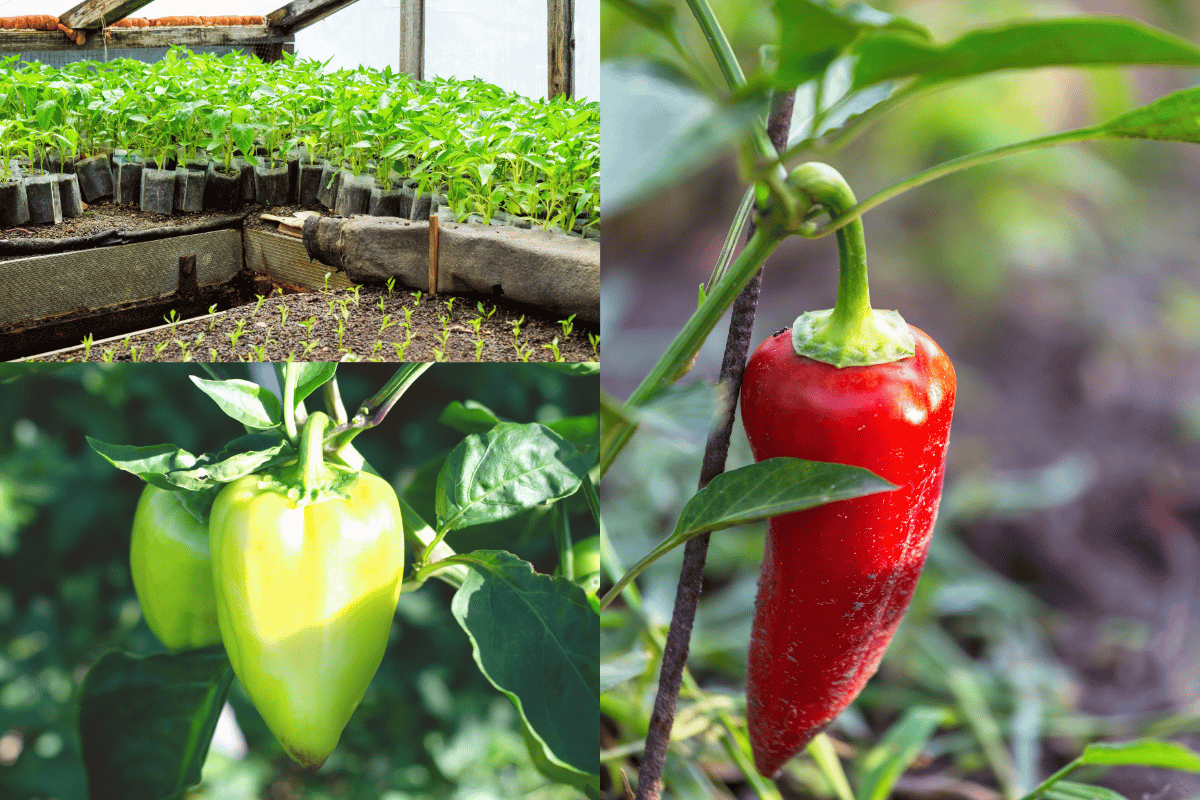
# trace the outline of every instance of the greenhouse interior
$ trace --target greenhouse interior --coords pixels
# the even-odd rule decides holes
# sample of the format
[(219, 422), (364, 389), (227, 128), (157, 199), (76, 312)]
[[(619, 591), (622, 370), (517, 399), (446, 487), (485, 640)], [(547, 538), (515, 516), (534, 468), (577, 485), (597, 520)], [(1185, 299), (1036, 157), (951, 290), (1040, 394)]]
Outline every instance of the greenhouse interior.
[(0, 358), (58, 361), (599, 361), (600, 230), (599, 0), (516, 1), (489, 8), (460, 0), (250, 0), (191, 4), (161, 0), (86, 0), (67, 10), (44, 1), (0, 0), (0, 280)]

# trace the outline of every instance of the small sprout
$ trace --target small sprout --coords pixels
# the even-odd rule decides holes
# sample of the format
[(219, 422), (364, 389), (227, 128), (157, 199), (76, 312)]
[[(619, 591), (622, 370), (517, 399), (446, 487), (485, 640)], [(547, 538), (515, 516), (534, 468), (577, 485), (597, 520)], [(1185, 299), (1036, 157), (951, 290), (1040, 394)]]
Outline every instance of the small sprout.
[(218, 354), (216, 348), (210, 348), (211, 361), (215, 362), (218, 361)]
[(304, 341), (304, 349), (301, 355), (301, 358), (305, 358), (316, 346), (315, 342), (311, 341)]
[(331, 276), (331, 272), (326, 272), (324, 276), (324, 291), (327, 292), (329, 291), (329, 281)]
[(564, 341), (569, 338), (570, 335), (573, 331), (573, 321), (576, 315), (577, 314), (572, 314), (566, 319), (559, 321), (563, 332), (563, 337)]
[(354, 298), (354, 303), (357, 308), (359, 304), (359, 294), (361, 287), (360, 285), (353, 285), (351, 288), (353, 292)]
[(158, 360), (164, 350), (171, 344), (171, 340), (167, 340), (155, 345), (154, 350), (154, 359)]
[(181, 357), (183, 361), (189, 361), (189, 350), (190, 344), (180, 340), (178, 343), (181, 350)]
[(564, 360), (559, 350), (557, 337), (555, 337), (551, 343), (542, 345), (543, 348), (551, 350), (555, 362), (561, 362)]
[(469, 322), (477, 336), (481, 334), (481, 327), (484, 319), (481, 315), (480, 317), (472, 318)]
[(129, 348), (132, 362), (139, 362), (139, 350), (141, 349), (134, 345), (131, 344)]
[(350, 314), (349, 307), (349, 301), (350, 300), (346, 299), (341, 302), (341, 312), (343, 320), (348, 320)]
[(386, 283), (387, 292), (389, 297), (390, 297), (393, 291), (395, 284), (395, 277), (393, 276), (388, 279)]
[(179, 319), (179, 315), (175, 309), (170, 309), (169, 314), (164, 316), (164, 320), (170, 324), (174, 327), (178, 323)]
[(94, 341), (94, 336), (90, 333), (83, 337), (82, 342), (85, 351), (84, 356), (84, 360), (90, 359), (90, 351)]
[(452, 313), (453, 305), (456, 297), (450, 297), (445, 303), (448, 312)]
[(377, 340), (374, 344), (370, 353), (371, 360), (374, 360), (381, 352), (383, 347), (383, 343), (381, 340)]
[(476, 362), (480, 362), (481, 360), (482, 353), (485, 343), (483, 339), (477, 339), (475, 342), (475, 358)]
[(389, 327), (399, 324), (391, 320), (391, 316), (387, 314), (383, 314), (381, 324), (380, 331), (380, 335)]
[(260, 345), (251, 348), (260, 362), (266, 362), (266, 345)]
[(255, 309), (252, 315), (256, 315), (265, 301), (266, 297), (262, 295), (256, 295), (258, 301)]
[(598, 356), (598, 349), (600, 342), (600, 335), (589, 333), (588, 336), (589, 342), (594, 356)]
[(337, 337), (339, 350), (342, 348), (345, 329), (345, 321), (340, 319), (337, 322)]
[(411, 293), (411, 294), (415, 299), (415, 307), (419, 307), (422, 297), (422, 292), (418, 290)]
[(288, 313), (288, 307), (285, 303), (280, 305), (281, 323), (281, 327), (285, 326)]
[(411, 336), (402, 343), (394, 343), (394, 347), (398, 361), (405, 361), (405, 352), (411, 341)]
[(437, 348), (433, 348), (434, 362), (441, 362), (445, 361), (445, 357), (442, 351)]
[(116, 350), (115, 346), (112, 348), (105, 348), (102, 354), (101, 359), (102, 363), (112, 363)]

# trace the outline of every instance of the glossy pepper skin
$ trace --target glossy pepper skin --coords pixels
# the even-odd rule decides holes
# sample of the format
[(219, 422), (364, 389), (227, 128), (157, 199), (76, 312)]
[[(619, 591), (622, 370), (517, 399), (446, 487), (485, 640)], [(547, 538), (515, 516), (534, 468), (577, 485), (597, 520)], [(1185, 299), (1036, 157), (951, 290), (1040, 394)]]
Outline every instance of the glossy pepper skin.
[[(323, 467), (323, 495), (298, 503), (295, 488), (289, 497), (272, 476), (248, 475), (227, 485), (216, 498), (210, 518), (210, 537), (221, 634), (234, 671), (274, 735), (296, 762), (316, 770), (332, 752), (344, 728), (382, 661), (400, 591), (404, 552), (402, 519), (395, 493), (386, 481), (371, 475)], [(316, 445), (319, 463), (320, 433)]]
[(756, 460), (785, 456), (864, 467), (900, 487), (896, 490), (833, 503), (770, 519), (749, 650), (747, 687), (749, 732), (756, 766), (763, 775), (771, 776), (849, 705), (875, 670), (908, 604), (925, 559), (939, 501), (955, 393), (955, 373), (949, 359), (928, 335), (909, 325), (915, 341), (915, 355), (888, 363), (840, 368), (796, 354), (789, 330), (775, 335), (762, 344), (747, 363), (741, 393), (743, 423)]
[(130, 555), (131, 573), (136, 593), (148, 626), (165, 646), (173, 652), (180, 652), (217, 644), (221, 641), (212, 573), (207, 527), (184, 508), (177, 493), (147, 485), (140, 497), (133, 521)]

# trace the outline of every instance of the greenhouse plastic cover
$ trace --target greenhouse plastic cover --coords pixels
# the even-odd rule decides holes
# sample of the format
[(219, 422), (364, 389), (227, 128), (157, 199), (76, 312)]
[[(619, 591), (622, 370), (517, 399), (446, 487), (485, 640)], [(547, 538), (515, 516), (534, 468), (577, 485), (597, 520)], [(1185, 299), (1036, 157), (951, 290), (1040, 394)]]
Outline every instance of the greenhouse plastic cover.
[[(547, 88), (547, 16), (545, 0), (508, 0), (484, 4), (475, 0), (425, 0), (425, 77), (479, 78), (531, 97), (545, 96)], [(358, 0), (296, 34), (296, 55), (328, 62), (331, 69), (359, 66), (399, 68), (400, 0)], [(599, 48), (600, 0), (575, 0), (575, 32), (576, 52), (575, 97), (599, 100)], [(151, 18), (180, 15), (265, 15), (286, 4), (286, 0), (154, 0), (132, 15)], [(77, 4), (77, 0), (0, 0), (0, 17), (33, 14), (60, 15)], [(29, 53), (24, 56), (57, 65), (82, 57), (72, 50)], [(154, 62), (166, 51), (160, 47), (141, 50), (109, 50), (108, 57), (132, 57)], [(87, 50), (84, 57), (104, 59), (104, 51)], [(198, 51), (224, 53), (231, 48), (209, 47)]]

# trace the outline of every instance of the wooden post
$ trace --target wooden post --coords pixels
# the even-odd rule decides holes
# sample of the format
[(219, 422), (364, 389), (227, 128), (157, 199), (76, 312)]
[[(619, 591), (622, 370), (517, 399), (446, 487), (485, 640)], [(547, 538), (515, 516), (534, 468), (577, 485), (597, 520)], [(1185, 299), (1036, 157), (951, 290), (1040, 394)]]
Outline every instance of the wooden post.
[(423, 70), (424, 64), (425, 0), (400, 0), (400, 34), (399, 71), (417, 80), (424, 80)]
[(429, 256), (428, 279), (429, 284), (428, 291), (429, 295), (436, 295), (438, 282), (438, 234), (439, 230), (438, 217), (432, 214), (429, 218)]
[(560, 95), (565, 95), (570, 98), (574, 97), (575, 50), (574, 29), (574, 0), (547, 0), (548, 14), (548, 99), (552, 99)]
[(132, 14), (152, 0), (85, 0), (59, 16), (61, 22), (66, 26), (77, 29), (100, 29), (102, 19), (105, 24), (111, 25)]

